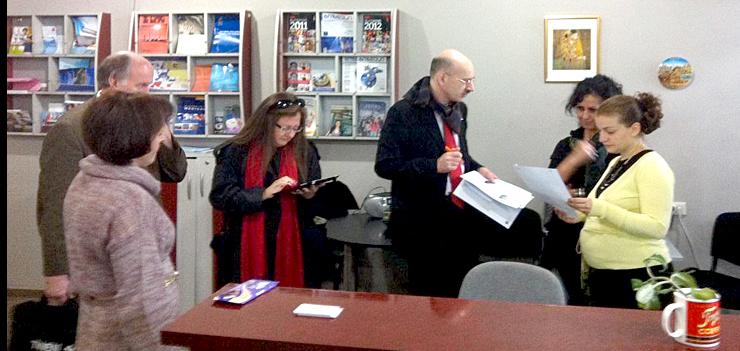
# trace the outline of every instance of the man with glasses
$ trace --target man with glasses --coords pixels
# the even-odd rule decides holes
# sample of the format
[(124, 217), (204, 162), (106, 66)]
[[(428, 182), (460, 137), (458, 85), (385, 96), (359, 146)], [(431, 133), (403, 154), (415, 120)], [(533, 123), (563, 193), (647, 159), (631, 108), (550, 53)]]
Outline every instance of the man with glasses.
[(476, 169), (491, 182), (497, 178), (495, 174), (477, 162), (470, 156), (466, 139), (467, 119), (467, 106), (461, 101), (475, 89), (475, 74), (472, 62), (457, 50), (447, 49), (432, 60), (430, 75), (419, 80), (389, 111), (378, 143), (375, 170), (378, 175), (392, 181), (392, 211), (388, 230), (394, 244), (408, 260), (410, 294), (456, 297), (464, 275), (477, 263), (477, 254), (469, 225), (472, 220), (472, 209), (452, 194), (463, 173)]
[[(68, 268), (62, 214), (64, 197), (70, 184), (79, 171), (78, 162), (91, 153), (83, 140), (81, 123), (83, 112), (92, 102), (94, 98), (66, 113), (50, 131), (44, 139), (40, 156), (40, 170), (37, 200), (37, 220), (42, 246), (44, 266), (45, 286), (44, 293), (50, 304), (58, 305), (64, 303), (68, 296)], [(153, 79), (153, 69), (151, 63), (144, 57), (135, 53), (123, 51), (114, 54), (106, 58), (97, 69), (97, 83), (101, 90), (98, 94), (110, 90), (130, 92), (148, 92)], [(169, 132), (158, 151), (156, 161), (146, 168), (155, 178), (163, 182), (179, 182), (185, 177), (187, 166), (186, 154)]]

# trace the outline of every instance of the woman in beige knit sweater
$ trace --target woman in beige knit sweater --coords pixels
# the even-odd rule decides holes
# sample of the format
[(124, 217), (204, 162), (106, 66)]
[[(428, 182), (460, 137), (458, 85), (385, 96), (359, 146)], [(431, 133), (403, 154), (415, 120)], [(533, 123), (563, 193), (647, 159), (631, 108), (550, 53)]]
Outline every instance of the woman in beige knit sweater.
[(173, 112), (170, 103), (165, 99), (144, 94), (113, 92), (96, 99), (83, 114), (83, 134), (85, 142), (94, 153), (80, 161), (80, 171), (69, 187), (64, 203), (64, 221), (67, 252), (69, 261), (71, 290), (81, 298), (75, 350), (151, 350), (164, 349), (160, 343), (160, 329), (176, 318), (178, 310), (176, 275), (169, 255), (174, 243), (174, 225), (158, 203), (160, 184), (145, 168), (153, 162), (168, 127), (166, 122)]

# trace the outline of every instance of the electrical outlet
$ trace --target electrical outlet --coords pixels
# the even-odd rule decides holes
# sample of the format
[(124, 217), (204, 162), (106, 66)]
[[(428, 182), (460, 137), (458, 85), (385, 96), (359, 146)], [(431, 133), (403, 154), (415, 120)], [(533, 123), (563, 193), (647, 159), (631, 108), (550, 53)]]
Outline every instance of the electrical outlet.
[(687, 209), (686, 202), (674, 202), (673, 205), (673, 213), (678, 215), (681, 216), (686, 216), (687, 214)]

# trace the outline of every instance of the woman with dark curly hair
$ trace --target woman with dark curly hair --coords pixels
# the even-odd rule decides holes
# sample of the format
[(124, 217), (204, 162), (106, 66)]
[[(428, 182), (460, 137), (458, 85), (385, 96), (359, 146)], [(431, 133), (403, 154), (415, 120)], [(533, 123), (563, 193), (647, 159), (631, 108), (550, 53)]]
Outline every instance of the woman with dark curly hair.
[(578, 218), (567, 217), (560, 211), (555, 212), (566, 222), (585, 221), (579, 241), (587, 276), (586, 283), (592, 305), (605, 307), (638, 308), (631, 285), (631, 279), (648, 279), (643, 260), (656, 253), (670, 260), (666, 243), (664, 239), (670, 225), (674, 188), (674, 175), (666, 161), (656, 152), (646, 146), (644, 136), (658, 129), (663, 116), (660, 100), (649, 93), (638, 93), (634, 97), (620, 95), (608, 99), (601, 104), (597, 112), (595, 122), (599, 132), (599, 139), (609, 153), (618, 154), (610, 163), (607, 170), (587, 197), (569, 199), (568, 204), (579, 212)]
[[(551, 154), (549, 168), (556, 168), (574, 196), (585, 196), (594, 186), (614, 155), (607, 153), (606, 149), (599, 141), (599, 136), (594, 120), (598, 108), (603, 101), (613, 96), (622, 94), (622, 86), (604, 74), (585, 79), (577, 84), (565, 107), (566, 112), (575, 114), (579, 127), (571, 131), (569, 136), (559, 141)], [(576, 250), (579, 234), (583, 226), (582, 223), (568, 224), (548, 212), (545, 227), (548, 233), (545, 239), (541, 266), (558, 271), (568, 294), (568, 305), (584, 305), (584, 301), (581, 286), (581, 256)]]

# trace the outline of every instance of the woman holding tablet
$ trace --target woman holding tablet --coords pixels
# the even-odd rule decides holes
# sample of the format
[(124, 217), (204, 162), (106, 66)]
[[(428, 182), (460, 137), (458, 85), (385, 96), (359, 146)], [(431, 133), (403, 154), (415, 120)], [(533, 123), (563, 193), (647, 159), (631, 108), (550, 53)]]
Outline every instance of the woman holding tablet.
[(304, 101), (289, 93), (277, 93), (266, 98), (246, 121), (244, 128), (236, 136), (214, 150), (217, 159), (212, 188), (209, 198), (213, 207), (224, 212), (226, 226), (222, 246), (218, 253), (218, 286), (231, 282), (240, 282), (255, 278), (280, 281), (281, 286), (304, 287), (304, 273), (301, 235), (304, 203), (315, 195), (319, 186), (297, 187), (301, 183), (321, 177), (318, 154), (314, 146), (308, 142), (302, 132), (305, 125), (306, 114)]

